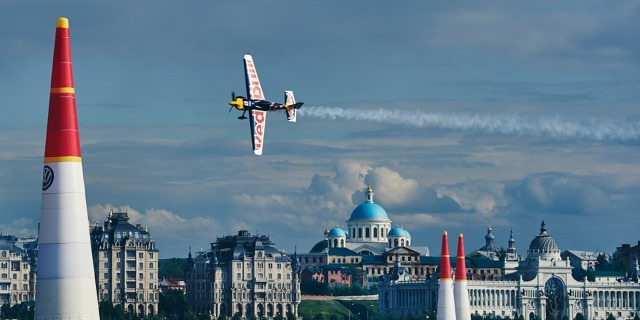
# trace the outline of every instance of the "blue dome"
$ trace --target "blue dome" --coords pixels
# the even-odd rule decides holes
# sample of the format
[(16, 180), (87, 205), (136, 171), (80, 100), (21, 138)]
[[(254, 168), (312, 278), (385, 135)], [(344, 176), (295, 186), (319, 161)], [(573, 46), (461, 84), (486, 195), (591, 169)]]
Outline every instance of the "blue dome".
[(330, 230), (328, 234), (328, 237), (347, 237), (347, 236), (346, 232), (342, 229), (338, 227), (335, 227)]
[(411, 236), (409, 232), (404, 229), (397, 227), (393, 227), (389, 232), (387, 236), (390, 237), (406, 237), (411, 238)]
[(365, 202), (354, 209), (351, 215), (350, 220), (361, 219), (382, 219), (389, 220), (388, 216), (385, 210), (380, 206), (372, 202)]

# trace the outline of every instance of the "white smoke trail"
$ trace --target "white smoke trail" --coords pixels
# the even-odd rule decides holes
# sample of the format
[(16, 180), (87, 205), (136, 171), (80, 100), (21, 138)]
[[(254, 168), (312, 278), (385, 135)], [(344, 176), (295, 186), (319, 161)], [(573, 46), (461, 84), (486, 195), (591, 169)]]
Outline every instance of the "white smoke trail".
[(347, 109), (336, 107), (313, 106), (297, 110), (301, 116), (325, 119), (338, 119), (408, 125), (420, 128), (436, 128), (466, 131), (473, 131), (509, 135), (543, 137), (551, 137), (557, 139), (580, 139), (600, 141), (631, 141), (640, 139), (640, 122), (618, 121), (603, 119), (595, 119), (587, 121), (570, 121), (561, 119), (557, 117), (523, 117), (516, 115), (487, 115), (463, 113), (432, 113), (406, 110), (378, 109), (371, 110), (359, 109)]

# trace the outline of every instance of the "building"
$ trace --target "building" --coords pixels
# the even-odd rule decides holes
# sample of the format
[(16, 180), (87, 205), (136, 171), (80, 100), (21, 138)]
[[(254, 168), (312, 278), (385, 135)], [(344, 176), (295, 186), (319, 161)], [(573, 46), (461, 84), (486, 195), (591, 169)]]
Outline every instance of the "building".
[(330, 286), (341, 285), (341, 286), (350, 287), (352, 283), (352, 276), (353, 272), (351, 268), (345, 266), (340, 264), (331, 264), (318, 267), (307, 267), (302, 270), (300, 277), (301, 281), (313, 281), (321, 283), (326, 283)]
[(243, 229), (236, 234), (220, 237), (211, 246), (209, 250), (199, 252), (193, 258), (190, 251), (187, 262), (186, 279), (187, 286), (186, 301), (197, 314), (207, 314), (212, 318), (218, 318), (221, 314), (230, 317), (236, 315), (243, 317), (272, 318), (278, 315), (285, 317), (289, 314), (298, 317), (298, 307), (301, 298), (299, 277), (300, 267), (297, 255), (290, 256), (275, 248), (275, 244), (265, 235), (253, 235)]
[[(365, 190), (366, 200), (352, 211), (350, 218), (346, 221), (347, 225), (346, 230), (337, 226), (331, 229), (325, 229), (324, 233), (325, 237), (314, 246), (309, 253), (301, 253), (299, 256), (302, 267), (314, 269), (331, 265), (337, 265), (355, 270), (352, 281), (363, 287), (376, 283), (379, 277), (387, 274), (392, 267), (397, 256), (402, 261), (413, 266), (406, 271), (415, 279), (425, 279), (437, 266), (426, 265), (423, 257), (429, 256), (429, 249), (425, 246), (415, 246), (412, 241), (410, 233), (401, 227), (392, 227), (390, 218), (384, 208), (374, 202), (373, 198), (374, 192), (369, 185)], [(329, 284), (330, 279), (326, 277), (317, 277), (313, 279), (323, 279), (325, 283)]]
[[(543, 220), (539, 234), (530, 243), (526, 258), (518, 262), (518, 266), (513, 273), (506, 273), (495, 279), (474, 280), (467, 265), (467, 283), (472, 314), (515, 318), (521, 316), (528, 320), (537, 319), (544, 320), (551, 316), (555, 319), (574, 319), (579, 313), (587, 320), (605, 319), (611, 315), (616, 318), (625, 319), (633, 318), (640, 310), (640, 284), (638, 280), (639, 263), (634, 263), (633, 271), (627, 275), (618, 273), (606, 273), (596, 274), (595, 281), (590, 281), (585, 277), (575, 279), (570, 260), (561, 258), (559, 246), (547, 231), (546, 225)], [(398, 315), (414, 315), (431, 314), (437, 310), (438, 281), (436, 276), (426, 281), (404, 280), (395, 280), (387, 276), (383, 281), (379, 282), (379, 307), (381, 312)], [(452, 259), (452, 268), (456, 265)]]
[(32, 237), (30, 238), (21, 238), (11, 235), (0, 235), (0, 304), (12, 306), (21, 303), (34, 301), (35, 297), (35, 283), (36, 279), (35, 272), (35, 261), (33, 248), (37, 246), (37, 239)]
[(139, 225), (133, 225), (128, 222), (129, 218), (127, 212), (115, 212), (111, 210), (108, 215), (108, 220), (100, 227), (97, 223), (90, 226), (90, 234), (96, 283), (99, 301), (111, 301), (115, 307), (120, 306), (129, 313), (147, 316), (156, 315), (158, 311), (159, 294), (158, 283), (158, 252), (155, 243), (147, 229)]
[(623, 262), (628, 266), (632, 266), (635, 260), (640, 260), (640, 241), (638, 241), (637, 245), (633, 246), (633, 247), (629, 244), (623, 244), (619, 247), (616, 248), (616, 252), (619, 253), (622, 258)]
[(561, 258), (564, 260), (569, 260), (571, 266), (575, 268), (580, 268), (584, 270), (594, 270), (597, 263), (597, 259), (599, 255), (606, 255), (606, 253), (602, 252), (581, 251), (577, 250), (566, 250), (561, 253)]
[(181, 291), (183, 294), (186, 293), (186, 282), (182, 279), (175, 279), (163, 277), (158, 283), (158, 287), (159, 291), (160, 294), (164, 294), (171, 290)]

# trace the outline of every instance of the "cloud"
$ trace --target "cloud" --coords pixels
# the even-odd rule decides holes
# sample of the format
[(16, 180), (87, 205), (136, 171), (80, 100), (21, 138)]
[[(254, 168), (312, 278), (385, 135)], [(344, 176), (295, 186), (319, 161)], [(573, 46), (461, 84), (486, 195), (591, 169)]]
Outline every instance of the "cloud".
[(563, 173), (548, 172), (527, 175), (523, 180), (510, 183), (505, 186), (505, 194), (508, 200), (510, 209), (516, 210), (518, 214), (527, 214), (531, 213), (551, 215), (566, 215), (589, 216), (607, 213), (611, 207), (611, 198), (610, 193), (595, 184), (590, 183), (584, 178)]
[(111, 210), (127, 212), (129, 218), (128, 222), (134, 225), (138, 224), (142, 227), (148, 229), (155, 241), (159, 250), (175, 254), (181, 251), (185, 257), (188, 250), (186, 244), (202, 245), (213, 240), (211, 235), (217, 233), (221, 235), (230, 231), (221, 225), (220, 221), (206, 216), (199, 216), (185, 217), (165, 209), (151, 208), (141, 211), (133, 208), (127, 205), (117, 206), (110, 204), (95, 204), (88, 207), (88, 215), (90, 220), (98, 222), (99, 225), (108, 220), (108, 214)]

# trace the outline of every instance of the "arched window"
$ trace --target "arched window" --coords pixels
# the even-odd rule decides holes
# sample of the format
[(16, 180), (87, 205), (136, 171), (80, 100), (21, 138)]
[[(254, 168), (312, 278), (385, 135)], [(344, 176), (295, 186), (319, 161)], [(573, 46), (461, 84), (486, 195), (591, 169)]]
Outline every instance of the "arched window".
[(398, 239), (394, 239), (394, 247), (398, 247)]
[(370, 238), (370, 228), (368, 227), (366, 228), (365, 229), (365, 236), (366, 238)]
[(338, 247), (338, 240), (336, 239), (334, 239), (334, 242), (333, 247)]
[(344, 239), (342, 239), (340, 240), (341, 246), (342, 247), (344, 247)]
[(401, 239), (401, 246), (404, 247), (405, 246), (405, 242), (404, 239)]
[(373, 236), (374, 238), (378, 238), (378, 230), (375, 226), (373, 229)]
[(362, 238), (362, 228), (358, 228), (358, 238)]

